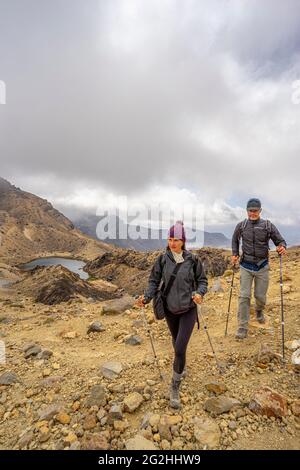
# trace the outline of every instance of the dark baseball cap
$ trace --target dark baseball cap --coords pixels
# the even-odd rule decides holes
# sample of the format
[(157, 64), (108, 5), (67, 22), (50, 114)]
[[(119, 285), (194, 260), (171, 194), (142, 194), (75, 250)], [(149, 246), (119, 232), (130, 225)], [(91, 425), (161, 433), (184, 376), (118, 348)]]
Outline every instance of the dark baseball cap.
[(248, 200), (247, 205), (247, 210), (251, 210), (252, 209), (257, 210), (261, 209), (261, 203), (259, 199), (257, 198), (252, 198)]

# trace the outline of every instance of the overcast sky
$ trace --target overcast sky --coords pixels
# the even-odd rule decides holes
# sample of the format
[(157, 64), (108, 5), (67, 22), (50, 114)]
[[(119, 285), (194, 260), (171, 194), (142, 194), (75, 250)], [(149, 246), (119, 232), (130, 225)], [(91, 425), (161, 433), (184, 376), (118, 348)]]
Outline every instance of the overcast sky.
[(26, 190), (47, 198), (59, 208), (84, 207), (94, 211), (106, 199), (127, 195), (129, 200), (150, 203), (176, 201), (205, 204), (207, 226), (233, 222), (244, 216), (243, 209), (249, 196), (260, 196), (267, 213), (274, 221), (300, 225), (300, 157), (300, 103), (296, 80), (300, 80), (300, 15), (299, 0), (215, 0), (0, 0), (0, 78), (6, 85), (6, 104), (0, 104), (0, 175)]

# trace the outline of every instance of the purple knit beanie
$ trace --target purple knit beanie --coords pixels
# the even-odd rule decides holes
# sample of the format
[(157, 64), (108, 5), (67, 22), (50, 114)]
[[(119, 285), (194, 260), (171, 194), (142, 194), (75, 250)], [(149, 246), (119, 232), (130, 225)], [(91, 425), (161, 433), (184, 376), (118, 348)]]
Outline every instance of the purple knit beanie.
[(176, 238), (182, 240), (184, 243), (186, 240), (185, 232), (184, 228), (184, 225), (182, 221), (176, 221), (176, 222), (169, 230), (168, 234), (168, 238)]

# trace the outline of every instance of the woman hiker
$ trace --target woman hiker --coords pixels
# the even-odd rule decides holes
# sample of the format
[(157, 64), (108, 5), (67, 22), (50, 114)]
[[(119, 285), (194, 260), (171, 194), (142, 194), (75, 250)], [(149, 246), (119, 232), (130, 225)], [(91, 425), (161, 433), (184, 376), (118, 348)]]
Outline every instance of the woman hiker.
[(164, 253), (157, 258), (153, 266), (149, 279), (148, 287), (143, 295), (138, 298), (136, 305), (140, 307), (149, 302), (156, 294), (163, 280), (165, 288), (166, 287), (177, 264), (181, 264), (178, 268), (176, 276), (167, 295), (165, 305), (165, 318), (172, 337), (172, 342), (175, 354), (173, 365), (173, 375), (170, 390), (170, 406), (174, 408), (180, 408), (180, 399), (179, 390), (181, 379), (185, 376), (186, 351), (197, 317), (197, 304), (201, 304), (204, 296), (207, 291), (207, 279), (201, 261), (194, 255), (186, 250), (185, 244), (186, 238), (183, 222), (178, 221), (169, 229), (168, 236), (168, 245)]

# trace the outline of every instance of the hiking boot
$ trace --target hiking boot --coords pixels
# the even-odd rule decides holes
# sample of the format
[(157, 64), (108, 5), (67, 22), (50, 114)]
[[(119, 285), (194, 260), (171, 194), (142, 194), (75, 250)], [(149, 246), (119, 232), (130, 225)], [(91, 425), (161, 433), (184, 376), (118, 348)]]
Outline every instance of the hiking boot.
[(239, 327), (235, 337), (238, 340), (242, 340), (246, 338), (247, 336), (247, 329), (245, 328), (243, 328)]
[(182, 379), (186, 378), (187, 374), (188, 376), (187, 370), (185, 367), (181, 375)]
[(265, 319), (263, 312), (264, 311), (257, 311), (256, 313), (256, 317), (257, 321), (261, 324), (264, 324), (266, 322)]
[(173, 409), (178, 409), (181, 407), (180, 400), (179, 390), (180, 384), (182, 378), (182, 374), (179, 374), (174, 371), (172, 380), (170, 388), (170, 407), (175, 408)]

